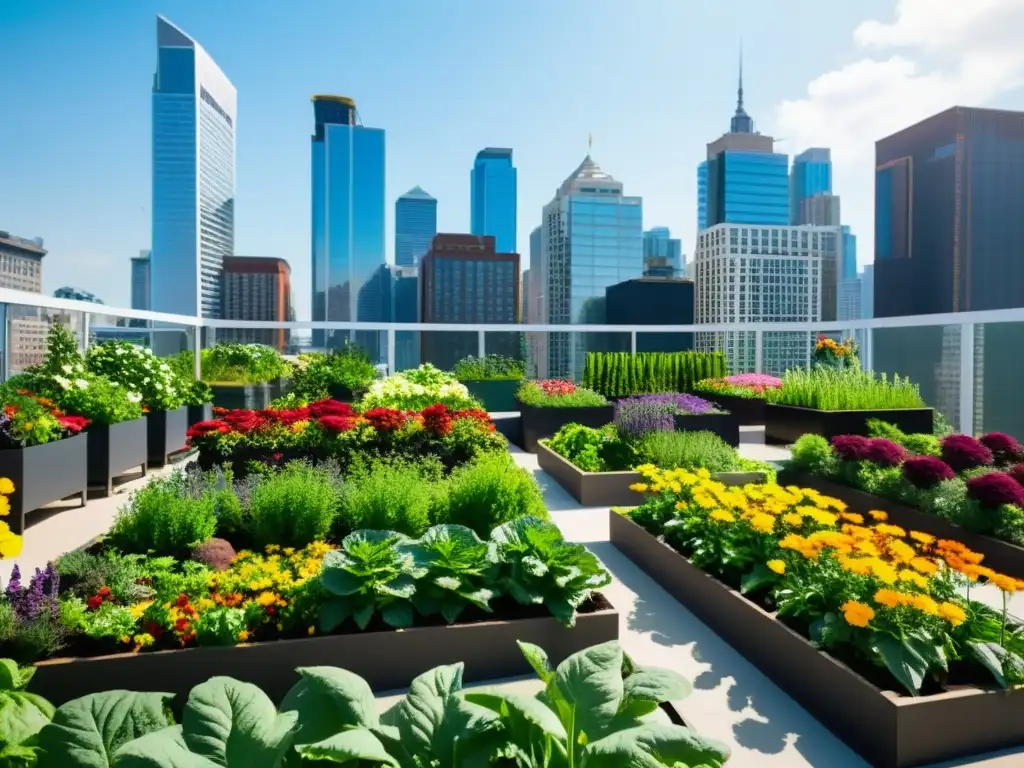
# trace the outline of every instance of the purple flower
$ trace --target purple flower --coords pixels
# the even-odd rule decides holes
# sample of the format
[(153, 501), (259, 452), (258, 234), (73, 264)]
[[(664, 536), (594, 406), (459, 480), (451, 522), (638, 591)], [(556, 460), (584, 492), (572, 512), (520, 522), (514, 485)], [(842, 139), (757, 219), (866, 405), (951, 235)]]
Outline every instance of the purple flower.
[(960, 472), (978, 467), (991, 465), (993, 461), (992, 451), (970, 435), (955, 434), (944, 438), (941, 443), (941, 451), (943, 460), (956, 471)]
[(1022, 448), (1019, 442), (1010, 435), (999, 432), (986, 433), (978, 441), (991, 451), (996, 462), (1000, 464), (1008, 464), (1016, 461), (1021, 458)]
[(654, 431), (674, 431), (675, 427), (674, 417), (677, 412), (695, 414), (717, 413), (715, 406), (706, 400), (689, 394), (659, 394), (625, 398), (616, 403), (614, 421), (619, 432), (624, 437), (636, 437)]
[(870, 442), (868, 438), (858, 435), (840, 435), (832, 438), (831, 443), (833, 449), (836, 454), (841, 460), (852, 461), (862, 461), (867, 459), (869, 454)]
[(1002, 472), (991, 472), (969, 479), (966, 484), (968, 497), (976, 501), (984, 507), (994, 508), (1006, 504), (1011, 504), (1020, 507), (1024, 507), (1024, 488), (1011, 476)]
[(1016, 480), (1020, 484), (1024, 487), (1024, 464), (1017, 464), (1008, 470), (1008, 474)]
[(22, 587), (20, 570), (16, 564), (12, 570), (12, 575), (5, 591), (5, 595), (19, 621), (23, 623), (31, 623), (44, 613), (48, 613), (55, 618), (59, 615), (59, 578), (52, 563), (48, 563), (45, 572), (37, 567), (27, 586)]
[(881, 438), (870, 439), (867, 449), (866, 459), (879, 466), (886, 467), (891, 467), (900, 465), (907, 456), (907, 451), (901, 446), (887, 439)]
[(944, 480), (952, 479), (955, 475), (954, 471), (947, 464), (937, 457), (929, 456), (908, 457), (903, 463), (902, 470), (904, 478), (911, 484), (920, 489), (929, 489), (934, 487)]

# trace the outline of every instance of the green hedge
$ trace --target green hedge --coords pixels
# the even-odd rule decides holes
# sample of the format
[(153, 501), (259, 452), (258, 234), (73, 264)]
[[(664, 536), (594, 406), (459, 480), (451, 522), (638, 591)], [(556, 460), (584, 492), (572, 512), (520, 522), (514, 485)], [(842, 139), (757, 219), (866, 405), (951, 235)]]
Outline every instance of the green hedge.
[(696, 382), (708, 378), (722, 377), (728, 374), (725, 356), (720, 352), (688, 352), (610, 353), (597, 352), (587, 354), (582, 381), (583, 386), (594, 390), (608, 397), (619, 397), (642, 394), (678, 392), (690, 392)]

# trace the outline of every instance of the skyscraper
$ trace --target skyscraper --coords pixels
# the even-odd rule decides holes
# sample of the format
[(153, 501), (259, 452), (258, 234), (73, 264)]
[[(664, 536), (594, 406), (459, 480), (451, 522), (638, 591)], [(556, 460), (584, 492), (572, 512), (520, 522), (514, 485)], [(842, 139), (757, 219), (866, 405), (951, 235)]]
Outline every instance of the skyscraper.
[[(396, 266), (391, 269), (393, 298), (392, 305), (392, 321), (398, 323), (419, 323), (419, 289), (418, 266)], [(416, 368), (421, 362), (420, 352), (421, 344), (420, 332), (397, 330), (395, 336), (395, 370), (389, 373)]]
[(140, 255), (131, 259), (131, 309), (150, 310), (150, 297), (151, 293), (150, 284), (150, 250), (141, 250)]
[(683, 266), (682, 245), (680, 239), (672, 238), (669, 227), (656, 227), (643, 232), (644, 275), (648, 277), (678, 277), (682, 274)]
[(697, 177), (697, 199), (698, 203), (697, 224), (697, 228), (698, 232), (707, 227), (707, 208), (708, 164), (707, 159), (698, 164)]
[[(836, 221), (810, 221), (811, 215), (805, 210), (809, 205), (806, 201), (817, 196), (830, 197), (832, 193), (832, 171), (830, 150), (826, 148), (812, 148), (794, 156), (790, 181), (790, 223), (795, 225), (804, 224), (829, 225), (834, 226), (839, 224), (838, 215), (838, 202), (836, 202)], [(818, 202), (817, 206), (827, 207), (827, 203)]]
[(162, 16), (157, 16), (157, 64), (152, 93), (152, 221), (151, 285), (150, 308), (156, 311), (217, 318), (221, 316), (222, 259), (234, 253), (236, 89), (199, 44)]
[[(285, 322), (292, 318), (290, 267), (285, 259), (271, 257), (229, 257), (224, 260), (223, 319), (230, 320)], [(257, 343), (272, 346), (282, 353), (288, 350), (291, 332), (283, 328), (273, 329), (229, 328), (218, 331), (218, 338), (246, 343)]]
[[(788, 163), (786, 155), (774, 152), (774, 139), (755, 132), (753, 119), (745, 112), (744, 102), (742, 58), (741, 56), (736, 111), (730, 122), (730, 131), (717, 140), (707, 145), (706, 169), (698, 165), (698, 230), (725, 223), (765, 225), (788, 225), (790, 221)], [(702, 180), (706, 178), (706, 210), (702, 217), (700, 205)]]
[(478, 152), (470, 177), (471, 215), (471, 233), (475, 235), (490, 235), (496, 238), (496, 251), (500, 253), (517, 253), (516, 227), (517, 219), (517, 171), (513, 164), (511, 148), (487, 148)]
[(417, 186), (398, 198), (395, 205), (395, 265), (400, 266), (415, 266), (421, 256), (430, 249), (431, 242), (437, 231), (437, 200)]
[[(315, 126), (311, 141), (312, 249), (312, 317), (313, 321), (386, 322), (390, 319), (390, 296), (385, 296), (381, 288), (390, 281), (379, 280), (378, 270), (385, 265), (385, 130), (362, 126), (353, 99), (339, 96), (318, 95), (313, 97)], [(380, 333), (356, 333), (354, 340), (376, 359), (386, 354)], [(341, 347), (350, 337), (348, 332), (327, 332), (314, 330), (313, 347)]]

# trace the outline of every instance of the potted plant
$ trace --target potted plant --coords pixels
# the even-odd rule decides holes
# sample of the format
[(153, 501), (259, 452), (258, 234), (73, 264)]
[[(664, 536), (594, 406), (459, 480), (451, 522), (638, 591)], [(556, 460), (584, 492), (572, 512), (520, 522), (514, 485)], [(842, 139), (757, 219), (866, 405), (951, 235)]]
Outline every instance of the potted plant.
[[(26, 514), (50, 503), (77, 494), (84, 506), (87, 499), (87, 436), (83, 431), (89, 422), (81, 416), (68, 416), (49, 399), (35, 396), (27, 389), (8, 390), (3, 393), (0, 414), (0, 475), (13, 485), (13, 490), (7, 493), (6, 503), (9, 513), (9, 530), (16, 534), (24, 533)], [(0, 479), (0, 487), (6, 484)]]
[(161, 466), (166, 463), (169, 455), (182, 449), (185, 445), (188, 417), (180, 381), (170, 363), (154, 355), (151, 350), (125, 341), (111, 340), (92, 346), (85, 357), (88, 371), (104, 376), (141, 395), (147, 424), (147, 460), (149, 465)]
[(525, 366), (521, 360), (494, 354), (480, 358), (469, 356), (457, 362), (454, 367), (454, 372), (457, 379), (467, 387), (471, 395), (480, 400), (489, 413), (516, 411), (515, 395), (525, 376)]
[(266, 345), (231, 342), (221, 342), (201, 352), (201, 379), (209, 383), (213, 393), (213, 402), (216, 407), (263, 409), (284, 391), (282, 380), (291, 376), (294, 367), (274, 349)]
[(694, 392), (702, 397), (721, 406), (732, 414), (740, 426), (765, 425), (766, 391), (782, 388), (782, 379), (764, 374), (746, 373), (717, 378), (706, 379), (695, 383)]
[(329, 398), (337, 401), (350, 403), (358, 400), (377, 377), (377, 368), (363, 350), (355, 345), (348, 345), (328, 353), (307, 353), (299, 356), (299, 362), (292, 376), (291, 391), (298, 398), (307, 402), (314, 402)]
[(611, 422), (614, 416), (614, 407), (604, 396), (592, 390), (577, 386), (569, 380), (544, 380), (540, 381), (523, 381), (516, 394), (516, 404), (521, 416), (523, 444), (525, 451), (535, 453), (540, 439), (552, 437), (565, 424), (575, 423), (598, 428)]

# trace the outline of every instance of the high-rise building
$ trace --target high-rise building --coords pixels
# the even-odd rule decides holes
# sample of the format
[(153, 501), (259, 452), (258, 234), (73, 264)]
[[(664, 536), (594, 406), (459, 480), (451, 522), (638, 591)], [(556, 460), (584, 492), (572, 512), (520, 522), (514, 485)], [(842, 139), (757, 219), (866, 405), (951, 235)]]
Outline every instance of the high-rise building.
[[(8, 327), (8, 334), (0, 334), (0, 343), (3, 347), (4, 357), (4, 369), (9, 373), (19, 372), (42, 361), (45, 356), (49, 324), (35, 307), (12, 305), (0, 305), (0, 328)], [(0, 231), (0, 287), (36, 293), (42, 293), (42, 259), (47, 253), (41, 238), (29, 239), (15, 236), (6, 231)]]
[[(382, 287), (390, 283), (380, 279), (379, 272), (385, 265), (385, 130), (362, 126), (353, 99), (339, 96), (318, 95), (313, 97), (315, 125), (311, 143), (312, 248), (312, 317), (313, 321), (386, 322), (390, 319), (390, 295), (382, 292)], [(313, 330), (313, 347), (340, 347), (351, 338), (378, 361), (387, 354), (382, 333)]]
[(421, 256), (429, 250), (433, 238), (437, 232), (437, 200), (417, 186), (397, 199), (395, 206), (395, 265), (400, 266), (415, 266)]
[[(805, 200), (819, 196), (830, 196), (832, 192), (832, 167), (830, 150), (826, 148), (810, 148), (794, 157), (790, 178), (790, 223), (795, 225), (817, 223), (807, 220), (807, 215), (802, 213), (802, 205)], [(827, 224), (833, 226), (839, 224), (838, 220)]]
[[(606, 322), (611, 325), (689, 325), (694, 323), (694, 281), (675, 277), (645, 277), (625, 281), (606, 288)], [(636, 351), (644, 352), (692, 350), (694, 346), (693, 333), (638, 333), (636, 337)], [(629, 337), (621, 339), (621, 351), (630, 351)]]
[(131, 309), (150, 310), (150, 258), (151, 252), (147, 250), (141, 250), (140, 255), (131, 259)]
[(708, 162), (705, 160), (698, 164), (697, 175), (697, 199), (698, 203), (697, 224), (697, 231), (707, 228), (707, 205), (708, 183)]
[[(418, 267), (410, 266), (396, 266), (391, 269), (393, 297), (392, 306), (392, 321), (398, 323), (416, 323), (420, 321)], [(395, 336), (395, 364), (396, 372), (416, 368), (421, 363), (421, 340), (419, 331), (407, 331), (397, 330)]]
[(234, 253), (236, 91), (233, 85), (200, 45), (165, 18), (157, 16), (157, 64), (152, 93), (152, 214), (151, 293), (149, 306), (155, 311), (219, 318), (221, 314), (222, 259)]
[(861, 315), (862, 319), (874, 318), (874, 264), (869, 264), (864, 267), (859, 276), (861, 281)]
[[(562, 324), (579, 323), (601, 324), (605, 322), (605, 291), (608, 286), (643, 275), (642, 198), (624, 195), (623, 184), (604, 172), (588, 154), (557, 190), (555, 196), (543, 209), (538, 300), (540, 323)], [(539, 377), (580, 377), (587, 352), (606, 349), (611, 342), (603, 334), (554, 333), (535, 335), (527, 346), (535, 351)]]
[(471, 233), (475, 235), (490, 235), (495, 237), (497, 253), (517, 253), (516, 227), (517, 221), (517, 171), (513, 164), (512, 148), (487, 148), (478, 152), (470, 177), (471, 217)]
[(856, 236), (852, 234), (849, 226), (840, 226), (838, 266), (837, 270), (838, 288), (837, 321), (856, 320), (862, 318), (862, 284), (857, 269)]
[[(463, 234), (438, 234), (419, 266), (420, 314), (423, 323), (487, 324), (519, 322), (521, 305), (519, 254), (495, 252), (495, 237)], [(478, 352), (476, 332), (468, 334), (424, 331), (422, 335), (422, 353), (424, 361), (448, 370), (460, 359)], [(519, 354), (518, 334), (503, 334), (488, 345), (488, 352), (513, 357)]]
[[(292, 319), (290, 267), (285, 259), (270, 257), (225, 257), (224, 262), (222, 295), (223, 319), (249, 321), (286, 322)], [(284, 353), (289, 347), (290, 331), (283, 329), (226, 328), (217, 330), (218, 339), (269, 345)]]
[[(706, 171), (698, 165), (698, 206), (699, 230), (725, 223), (763, 225), (789, 225), (790, 217), (788, 159), (786, 155), (774, 152), (774, 138), (755, 132), (753, 119), (745, 112), (743, 100), (743, 74), (741, 57), (736, 111), (730, 122), (730, 131), (717, 140), (707, 145)], [(706, 209), (702, 218), (700, 210), (700, 197), (701, 180), (706, 176)]]
[(841, 224), (841, 210), (840, 197), (827, 192), (821, 192), (807, 197), (803, 197), (798, 200), (793, 223), (799, 225), (830, 226), (837, 226)]
[[(529, 252), (530, 268), (524, 272), (522, 280), (523, 304), (522, 317), (523, 323), (534, 324), (543, 322), (540, 310), (543, 240), (541, 227), (537, 226), (530, 232)], [(538, 375), (539, 365), (538, 361), (542, 355), (546, 355), (546, 334), (528, 332), (525, 336), (525, 362), (527, 375), (533, 379)]]
[(656, 227), (643, 232), (644, 277), (664, 277), (668, 278), (681, 276), (683, 268), (683, 257), (681, 240), (672, 237), (669, 227)]
[[(838, 227), (786, 226), (750, 227), (724, 223), (699, 233), (694, 257), (697, 292), (695, 322), (699, 324), (796, 322), (832, 321), (837, 319), (837, 274), (841, 245), (841, 231)], [(769, 331), (763, 334), (762, 372), (780, 376), (786, 369), (809, 366), (814, 333)], [(756, 338), (754, 332), (697, 332), (697, 349), (725, 352), (730, 372), (753, 372), (756, 365)]]

